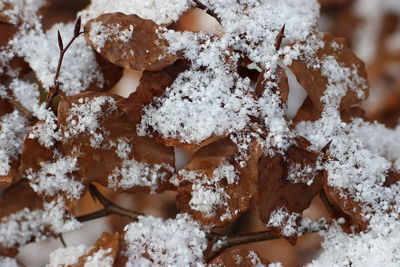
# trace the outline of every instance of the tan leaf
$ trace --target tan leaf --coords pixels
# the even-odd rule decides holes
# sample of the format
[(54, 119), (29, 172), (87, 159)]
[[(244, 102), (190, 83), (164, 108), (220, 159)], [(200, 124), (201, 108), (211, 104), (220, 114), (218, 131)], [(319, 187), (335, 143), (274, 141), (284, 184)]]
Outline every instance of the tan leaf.
[(237, 145), (228, 138), (223, 138), (217, 141), (199, 149), (185, 168), (178, 172), (177, 179), (179, 185), (177, 190), (178, 194), (177, 199), (177, 206), (180, 211), (189, 213), (198, 220), (207, 225), (221, 227), (237, 219), (243, 212), (247, 210), (256, 192), (256, 180), (258, 176), (257, 163), (262, 151), (260, 146), (254, 139), (250, 144), (248, 150), (248, 155), (245, 166), (241, 167), (234, 157), (238, 155), (238, 150)]
[(167, 52), (168, 45), (167, 41), (159, 37), (158, 35), (162, 28), (150, 20), (146, 20), (134, 15), (126, 15), (122, 13), (109, 13), (101, 15), (95, 19), (90, 20), (85, 26), (85, 37), (89, 44), (106, 59), (115, 64), (121, 67), (131, 68), (137, 70), (150, 70), (154, 71), (159, 70), (174, 63), (179, 58)]
[[(259, 196), (258, 203), (259, 215), (262, 222), (268, 224), (271, 218), (271, 214), (276, 210), (283, 209), (289, 213), (297, 213), (301, 216), (302, 212), (309, 207), (312, 200), (322, 189), (325, 179), (325, 172), (314, 169), (318, 159), (318, 153), (306, 149), (310, 144), (305, 138), (297, 138), (297, 143), (289, 148), (285, 156), (278, 154), (271, 158), (263, 154), (259, 163), (259, 170), (260, 174), (259, 178), (258, 191)], [(288, 180), (291, 168), (310, 168), (311, 172), (306, 172), (303, 176), (297, 178), (306, 180), (304, 182)], [(278, 235), (286, 239), (292, 244), (296, 244), (296, 236), (285, 236), (280, 228), (274, 227), (269, 228)]]

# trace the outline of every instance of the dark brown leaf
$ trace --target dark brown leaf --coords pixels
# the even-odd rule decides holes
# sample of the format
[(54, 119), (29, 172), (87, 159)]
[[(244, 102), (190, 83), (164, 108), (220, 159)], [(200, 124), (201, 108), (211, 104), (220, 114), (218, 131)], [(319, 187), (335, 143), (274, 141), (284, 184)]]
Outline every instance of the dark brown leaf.
[[(168, 45), (167, 41), (159, 37), (160, 26), (156, 24), (152, 21), (143, 19), (135, 15), (126, 15), (122, 13), (108, 13), (91, 20), (85, 26), (85, 37), (89, 44), (106, 59), (115, 64), (121, 67), (131, 68), (137, 70), (150, 70), (155, 71), (160, 70), (174, 63), (179, 58), (167, 52)], [(120, 34), (124, 32), (123, 38), (118, 38), (118, 34)], [(98, 42), (99, 37), (102, 41)]]

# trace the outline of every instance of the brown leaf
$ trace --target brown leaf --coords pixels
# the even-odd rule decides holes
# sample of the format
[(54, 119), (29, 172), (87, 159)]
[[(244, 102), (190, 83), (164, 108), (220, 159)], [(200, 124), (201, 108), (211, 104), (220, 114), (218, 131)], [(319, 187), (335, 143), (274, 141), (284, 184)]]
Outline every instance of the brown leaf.
[(88, 89), (85, 91), (99, 91), (103, 92), (111, 90), (123, 76), (123, 68), (113, 64), (106, 60), (100, 55), (96, 52), (95, 53), (96, 61), (100, 69), (100, 71), (104, 80), (103, 84), (100, 88), (97, 81), (90, 85)]
[(286, 103), (288, 99), (289, 91), (288, 79), (285, 71), (282, 67), (278, 66), (275, 74), (276, 78), (277, 79), (271, 79), (265, 80), (264, 76), (266, 72), (266, 70), (263, 71), (259, 74), (256, 85), (256, 95), (257, 97), (261, 97), (266, 88), (266, 84), (269, 83), (276, 83), (277, 87), (273, 88), (273, 90), (278, 91), (281, 98), (282, 103)]
[[(297, 144), (290, 147), (285, 156), (278, 154), (271, 158), (263, 154), (259, 163), (259, 170), (260, 174), (259, 178), (258, 189), (259, 196), (258, 203), (260, 218), (263, 223), (268, 224), (272, 213), (279, 209), (283, 209), (290, 213), (297, 213), (301, 215), (304, 210), (308, 208), (312, 200), (322, 189), (325, 179), (325, 172), (317, 170), (308, 172), (304, 176), (299, 178), (309, 182), (309, 184), (301, 182), (293, 182), (287, 179), (291, 168), (306, 168), (304, 167), (314, 168), (318, 159), (318, 153), (306, 149), (310, 144), (305, 138), (297, 138)], [(274, 227), (269, 228), (278, 235), (286, 239), (292, 244), (296, 244), (296, 237), (283, 235), (282, 229)]]
[(107, 60), (121, 67), (126, 67), (138, 70), (150, 70), (155, 71), (160, 70), (174, 63), (179, 58), (167, 52), (168, 45), (167, 41), (159, 37), (160, 26), (156, 24), (152, 21), (143, 19), (135, 15), (127, 15), (119, 13), (110, 13), (101, 15), (95, 19), (90, 20), (85, 26), (85, 37), (88, 43)]
[[(328, 209), (332, 216), (336, 218), (344, 217), (347, 222), (341, 225), (344, 231), (350, 233), (355, 230), (358, 231), (366, 230), (368, 227), (368, 221), (362, 215), (362, 208), (360, 203), (356, 202), (349, 192), (345, 190), (340, 190), (326, 184), (324, 187), (324, 191), (331, 206), (331, 210)], [(350, 227), (355, 225), (357, 225), (360, 227), (353, 229), (355, 228)]]
[(142, 109), (146, 106), (152, 103), (155, 98), (162, 96), (165, 91), (167, 87), (171, 86), (174, 81), (179, 74), (184, 71), (188, 68), (188, 63), (183, 60), (177, 60), (174, 64), (163, 69), (159, 71), (144, 71), (139, 84), (135, 92), (131, 93), (129, 97), (121, 100), (117, 102), (117, 106), (126, 113), (130, 121), (135, 125), (140, 123), (142, 114)]
[[(6, 189), (0, 198), (0, 223), (5, 219), (12, 214), (24, 210), (22, 209), (34, 210), (43, 209), (43, 199), (36, 194), (29, 185), (28, 180), (24, 179)], [(0, 255), (7, 256), (15, 256), (18, 251), (17, 246), (9, 248), (0, 243)], [(20, 223), (17, 221), (13, 221), (17, 224)], [(19, 245), (24, 245), (22, 244), (16, 244)]]
[[(191, 214), (192, 216), (206, 225), (222, 227), (235, 220), (249, 207), (256, 192), (256, 180), (258, 176), (257, 163), (262, 152), (259, 144), (254, 139), (249, 146), (248, 155), (245, 166), (241, 167), (234, 157), (238, 155), (238, 150), (237, 145), (228, 138), (221, 138), (221, 139), (202, 148), (197, 151), (187, 166), (177, 174), (177, 179), (179, 184), (178, 189), (177, 204), (179, 211)], [(229, 181), (233, 173), (222, 171), (219, 169), (228, 166), (235, 174), (235, 182)], [(204, 199), (204, 203), (198, 203), (199, 197)], [(214, 202), (213, 197), (218, 196), (219, 200)], [(192, 201), (196, 198), (195, 202)]]
[[(117, 232), (112, 236), (105, 232), (103, 232), (97, 241), (94, 248), (90, 250), (79, 258), (77, 263), (69, 266), (72, 267), (82, 267), (95, 256), (96, 253), (100, 253), (101, 257), (96, 260), (104, 261), (105, 258), (109, 259), (111, 257), (114, 264), (119, 251), (119, 233)], [(100, 262), (95, 262), (98, 264)]]
[[(63, 154), (76, 157), (78, 161), (79, 173), (85, 183), (95, 181), (110, 188), (125, 190), (142, 190), (147, 191), (155, 189), (161, 191), (171, 187), (168, 182), (174, 170), (174, 150), (161, 145), (149, 138), (137, 136), (135, 127), (127, 118), (125, 114), (115, 104), (121, 97), (106, 93), (86, 92), (63, 99), (60, 103), (58, 111), (58, 120), (62, 136), (61, 149)], [(90, 109), (86, 116), (84, 113), (70, 116), (74, 109), (85, 107), (100, 98), (105, 98), (109, 100), (101, 104), (101, 111), (98, 117), (93, 119)], [(99, 125), (94, 132), (84, 131), (74, 133), (70, 131), (73, 124), (83, 122), (88, 118)], [(123, 178), (130, 179), (132, 184), (124, 186), (120, 183)], [(93, 136), (100, 136), (100, 140), (93, 145)], [(117, 152), (120, 147), (121, 153)]]
[(210, 262), (209, 267), (228, 267), (235, 266), (248, 267), (263, 266), (267, 266), (271, 263), (262, 257), (257, 253), (251, 250), (245, 249), (235, 249), (229, 250), (225, 252)]
[[(288, 66), (296, 76), (299, 83), (307, 92), (312, 103), (319, 112), (323, 111), (324, 105), (321, 100), (321, 97), (324, 95), (328, 85), (328, 79), (322, 75), (322, 69), (318, 68), (308, 67), (306, 62), (299, 60), (295, 60), (291, 66)], [(321, 62), (328, 57), (333, 57), (342, 66), (351, 69), (355, 67), (358, 76), (362, 78), (366, 81), (367, 79), (367, 74), (365, 68), (365, 64), (358, 58), (354, 54), (351, 49), (347, 47), (344, 39), (335, 37), (329, 33), (325, 33), (322, 39), (325, 44), (323, 48), (317, 51), (317, 57)], [(345, 110), (358, 103), (363, 99), (358, 98), (358, 97), (354, 91), (347, 87), (347, 94), (342, 99), (340, 109)], [(369, 89), (364, 88), (363, 84), (360, 83), (356, 85), (364, 92), (366, 98)]]

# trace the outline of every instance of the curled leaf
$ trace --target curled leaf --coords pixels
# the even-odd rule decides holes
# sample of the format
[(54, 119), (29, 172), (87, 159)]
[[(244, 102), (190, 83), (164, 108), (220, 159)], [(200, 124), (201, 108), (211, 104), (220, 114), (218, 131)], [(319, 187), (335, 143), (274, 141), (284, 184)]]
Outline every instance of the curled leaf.
[(163, 29), (152, 21), (143, 19), (135, 15), (126, 15), (122, 13), (107, 13), (89, 21), (85, 26), (85, 37), (89, 44), (91, 46), (106, 59), (119, 66), (130, 68), (137, 70), (160, 70), (174, 63), (178, 57), (167, 52), (168, 45), (167, 41), (157, 36)]
[(228, 138), (221, 138), (221, 139), (206, 146), (198, 150), (185, 168), (179, 171), (175, 183), (178, 188), (177, 206), (180, 211), (189, 213), (195, 218), (204, 224), (212, 226), (223, 226), (237, 219), (240, 214), (247, 210), (256, 192), (256, 180), (258, 176), (257, 163), (262, 150), (257, 142), (253, 140), (248, 149), (248, 156), (243, 167), (238, 163), (235, 158), (238, 154), (238, 146)]

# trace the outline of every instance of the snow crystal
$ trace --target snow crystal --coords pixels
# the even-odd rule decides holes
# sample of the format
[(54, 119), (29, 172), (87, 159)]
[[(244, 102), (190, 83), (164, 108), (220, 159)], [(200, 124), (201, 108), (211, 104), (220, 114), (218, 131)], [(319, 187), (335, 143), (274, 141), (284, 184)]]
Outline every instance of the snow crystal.
[(344, 267), (357, 266), (373, 267), (380, 266), (394, 267), (400, 265), (399, 241), (400, 231), (400, 225), (398, 221), (393, 218), (388, 218), (385, 215), (384, 218), (374, 218), (376, 225), (371, 231), (358, 234), (345, 234), (338, 226), (332, 227), (324, 235), (325, 240), (322, 244), (324, 250), (319, 257), (307, 266), (311, 267), (326, 266)]
[(83, 255), (92, 248), (83, 245), (79, 245), (77, 246), (69, 246), (65, 248), (61, 247), (54, 251), (50, 254), (49, 264), (46, 265), (46, 267), (52, 267), (65, 266), (75, 264), (78, 262), (79, 257)]
[[(225, 56), (227, 52), (221, 52), (228, 49), (227, 44), (222, 42), (210, 42), (208, 34), (180, 33), (169, 31), (164, 37), (174, 46), (170, 48), (174, 51), (184, 49), (186, 57), (192, 59), (192, 69), (181, 73), (170, 87), (166, 91), (163, 97), (159, 98), (154, 105), (149, 105), (144, 109), (141, 123), (138, 127), (138, 135), (147, 135), (149, 127), (158, 132), (165, 138), (175, 138), (187, 143), (199, 143), (215, 135), (219, 136), (242, 130), (250, 120), (248, 116), (256, 114), (256, 103), (251, 95), (250, 80), (241, 78), (230, 71), (228, 66), (225, 62)], [(205, 40), (204, 45), (198, 45)]]
[(30, 168), (26, 172), (26, 178), (31, 181), (30, 185), (34, 191), (43, 194), (47, 196), (54, 196), (61, 193), (61, 192), (65, 193), (68, 198), (73, 199), (79, 199), (81, 195), (84, 188), (82, 183), (73, 179), (73, 172), (78, 170), (77, 159), (72, 157), (60, 157), (54, 162), (41, 162), (40, 164), (41, 168), (39, 172), (33, 172)]
[(106, 0), (92, 0), (89, 7), (79, 13), (84, 23), (89, 20), (97, 17), (102, 14), (107, 13), (121, 12), (128, 15), (135, 14), (144, 19), (148, 19), (152, 20), (158, 24), (169, 24), (178, 20), (181, 14), (190, 8), (194, 4), (189, 0), (171, 0), (167, 1), (149, 0), (144, 1), (140, 0), (133, 0), (129, 1), (121, 0), (116, 0), (112, 1)]
[(269, 227), (273, 227), (281, 229), (284, 236), (288, 236), (297, 235), (297, 226), (296, 221), (301, 215), (302, 214), (294, 213), (290, 213), (285, 209), (283, 207), (272, 212), (270, 219), (266, 226)]
[(249, 258), (253, 267), (263, 267), (266, 265), (262, 263), (260, 258), (258, 257), (257, 253), (251, 250), (250, 250), (247, 256), (248, 260)]
[(21, 104), (28, 110), (32, 112), (34, 108), (34, 106), (39, 104), (39, 98), (40, 94), (39, 87), (37, 84), (17, 79), (13, 79), (11, 83), (7, 86), (12, 93), (15, 98), (16, 101)]
[(76, 230), (82, 225), (74, 219), (67, 216), (65, 216), (65, 206), (63, 200), (58, 199), (46, 204), (45, 202), (44, 209), (32, 210), (25, 208), (6, 217), (3, 217), (0, 221), (0, 244), (7, 248), (25, 244), (33, 239), (36, 240), (43, 240), (48, 236), (44, 233), (48, 227), (56, 233), (59, 233)]
[(116, 110), (115, 102), (114, 98), (107, 96), (98, 96), (92, 99), (88, 98), (80, 98), (78, 103), (73, 103), (69, 111), (68, 116), (66, 120), (68, 125), (63, 128), (63, 137), (67, 139), (71, 138), (79, 134), (89, 134), (91, 146), (98, 147), (102, 143), (104, 139), (104, 135), (108, 134), (105, 130), (101, 128), (99, 124), (98, 119), (102, 117), (110, 114)]
[(227, 210), (225, 214), (221, 216), (221, 220), (230, 219), (230, 212), (228, 202), (230, 198), (224, 187), (218, 184), (224, 180), (226, 180), (228, 184), (234, 184), (238, 182), (238, 177), (232, 165), (225, 163), (213, 170), (212, 177), (205, 176), (207, 175), (198, 171), (194, 171), (182, 169), (178, 172), (178, 176), (182, 176), (182, 180), (179, 180), (175, 177), (170, 181), (178, 187), (180, 183), (191, 182), (192, 184), (192, 197), (189, 203), (190, 206), (193, 210), (201, 212), (204, 216), (209, 217), (214, 216), (218, 207), (223, 207)]
[(84, 267), (112, 267), (114, 262), (114, 260), (112, 256), (108, 255), (111, 251), (111, 248), (110, 248), (106, 250), (102, 249), (98, 251), (92, 255), (88, 257), (85, 263)]
[(125, 30), (121, 30), (122, 25), (118, 24), (109, 24), (105, 25), (101, 22), (92, 22), (89, 33), (90, 39), (95, 45), (96, 48), (99, 53), (104, 46), (107, 40), (111, 38), (114, 41), (128, 42), (131, 38), (134, 33), (134, 29), (133, 25), (129, 25), (129, 28)]
[[(46, 4), (46, 0), (1, 0), (0, 5), (1, 14), (9, 19), (9, 23), (16, 25), (21, 23), (27, 18), (31, 19), (36, 16), (37, 11), (41, 8)], [(10, 7), (10, 9), (1, 10), (6, 7)]]
[(127, 247), (126, 254), (129, 258), (127, 266), (206, 266), (203, 259), (203, 252), (207, 246), (206, 233), (202, 230), (197, 222), (193, 221), (189, 215), (185, 214), (178, 214), (175, 219), (163, 220), (159, 218), (140, 216), (138, 222), (128, 224), (125, 228), (125, 240)]
[(23, 116), (17, 111), (13, 112), (5, 115), (0, 118), (0, 176), (7, 175), (11, 168), (10, 164), (13, 159), (17, 159), (20, 152), (21, 152), (26, 133), (30, 129), (27, 125), (27, 119)]
[(131, 148), (129, 144), (124, 140), (118, 140), (116, 153), (123, 160), (121, 166), (115, 168), (112, 173), (108, 177), (108, 187), (113, 189), (120, 188), (125, 189), (129, 189), (133, 187), (138, 186), (150, 187), (151, 192), (155, 192), (160, 182), (160, 181), (164, 180), (168, 172), (174, 172), (174, 167), (167, 164), (160, 164), (150, 165), (146, 163), (139, 162), (133, 159), (129, 159), (129, 153), (131, 152)]
[(57, 119), (53, 111), (49, 109), (46, 109), (46, 104), (44, 103), (40, 105), (35, 105), (33, 108), (33, 115), (42, 122), (34, 125), (29, 133), (28, 138), (31, 139), (38, 139), (39, 143), (40, 144), (45, 147), (48, 148), (52, 147), (55, 143), (55, 142), (60, 140), (60, 133), (58, 128)]

